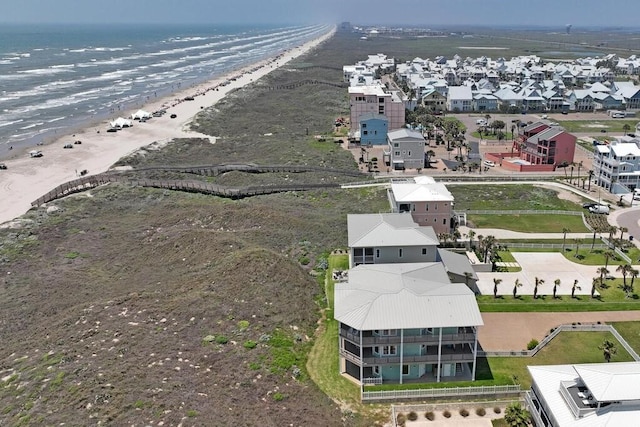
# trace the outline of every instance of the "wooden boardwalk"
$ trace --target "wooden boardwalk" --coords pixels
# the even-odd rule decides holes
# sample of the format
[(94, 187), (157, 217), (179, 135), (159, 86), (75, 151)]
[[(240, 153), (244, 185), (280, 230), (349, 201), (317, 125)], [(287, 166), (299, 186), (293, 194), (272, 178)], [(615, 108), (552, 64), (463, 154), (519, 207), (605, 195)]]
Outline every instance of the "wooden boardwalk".
[[(293, 191), (305, 191), (317, 189), (341, 188), (339, 183), (298, 184), (252, 186), (233, 188), (201, 181), (186, 180), (143, 179), (112, 172), (106, 172), (73, 180), (56, 187), (31, 203), (34, 206), (40, 206), (45, 203), (76, 193), (109, 183), (116, 182), (134, 186), (160, 188), (178, 191), (209, 194), (221, 197), (236, 199), (261, 195)], [(140, 171), (169, 171), (187, 173), (208, 176), (215, 176), (231, 170), (251, 173), (298, 172), (323, 172), (355, 176), (363, 176), (359, 172), (316, 167), (281, 165), (270, 165), (264, 166), (239, 164), (237, 165), (181, 166), (156, 166), (134, 169), (133, 172)]]

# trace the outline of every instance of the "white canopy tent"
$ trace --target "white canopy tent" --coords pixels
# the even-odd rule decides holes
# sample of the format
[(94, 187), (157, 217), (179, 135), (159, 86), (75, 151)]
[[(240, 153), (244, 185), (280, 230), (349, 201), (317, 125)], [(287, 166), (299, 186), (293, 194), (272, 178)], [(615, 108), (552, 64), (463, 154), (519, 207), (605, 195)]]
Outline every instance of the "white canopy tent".
[(125, 119), (125, 118), (120, 117), (115, 120), (110, 122), (110, 124), (112, 128), (118, 128), (131, 127), (133, 124), (132, 120)]
[(137, 112), (132, 114), (131, 117), (131, 119), (136, 120), (144, 119), (153, 117), (152, 116), (152, 114), (146, 111), (142, 110), (138, 110)]

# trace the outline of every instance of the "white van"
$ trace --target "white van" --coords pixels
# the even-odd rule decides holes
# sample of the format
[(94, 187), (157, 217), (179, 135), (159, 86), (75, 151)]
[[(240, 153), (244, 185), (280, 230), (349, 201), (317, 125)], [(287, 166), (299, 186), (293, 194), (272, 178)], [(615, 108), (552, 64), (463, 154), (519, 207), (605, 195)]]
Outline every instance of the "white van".
[(604, 214), (608, 215), (610, 211), (610, 209), (607, 205), (598, 204), (589, 208), (589, 211), (594, 214)]
[(486, 166), (491, 167), (495, 167), (495, 162), (487, 160), (484, 160), (483, 164)]
[(486, 126), (487, 123), (485, 119), (477, 119), (476, 121), (476, 125), (485, 126)]

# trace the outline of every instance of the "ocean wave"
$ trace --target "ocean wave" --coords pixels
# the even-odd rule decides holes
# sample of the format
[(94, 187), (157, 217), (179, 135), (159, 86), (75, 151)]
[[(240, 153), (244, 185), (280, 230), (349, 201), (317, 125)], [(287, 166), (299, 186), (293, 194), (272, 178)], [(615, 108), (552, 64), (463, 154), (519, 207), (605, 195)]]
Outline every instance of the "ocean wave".
[(23, 119), (18, 119), (20, 120), (8, 121), (4, 122), (0, 122), (0, 127), (4, 127), (19, 123), (20, 123), (24, 121)]
[(24, 70), (20, 70), (16, 73), (27, 75), (49, 75), (63, 73), (73, 72), (74, 71), (66, 68), (54, 68), (48, 67), (50, 68), (43, 68)]
[(30, 129), (35, 127), (40, 126), (44, 124), (44, 122), (36, 122), (38, 123), (33, 123), (23, 127), (19, 128), (21, 130), (25, 130)]

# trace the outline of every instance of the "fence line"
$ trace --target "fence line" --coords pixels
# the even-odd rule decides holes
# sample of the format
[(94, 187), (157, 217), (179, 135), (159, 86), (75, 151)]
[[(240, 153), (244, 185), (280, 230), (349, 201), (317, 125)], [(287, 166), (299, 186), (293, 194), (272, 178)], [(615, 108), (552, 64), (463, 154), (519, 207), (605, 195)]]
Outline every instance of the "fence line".
[(624, 348), (625, 348), (635, 361), (640, 361), (640, 357), (627, 342), (617, 331), (612, 325), (600, 324), (586, 324), (582, 325), (564, 324), (556, 328), (548, 335), (532, 350), (493, 351), (478, 351), (478, 356), (489, 357), (531, 357), (538, 353), (543, 348), (554, 338), (562, 332), (606, 331), (612, 333)]
[[(509, 249), (516, 248), (535, 248), (562, 249), (563, 245), (562, 243), (532, 243), (516, 242), (504, 243)], [(594, 248), (600, 249), (609, 248), (606, 244), (602, 243), (594, 244)], [(563, 246), (566, 248), (570, 248), (576, 245), (568, 241), (566, 245)]]
[(397, 390), (361, 391), (361, 401), (404, 399), (441, 398), (464, 396), (480, 396), (510, 394), (522, 393), (520, 385), (496, 385), (494, 386), (482, 386), (460, 387), (422, 389)]
[(487, 408), (486, 412), (488, 414), (493, 411), (493, 408), (500, 407), (502, 413), (505, 408), (514, 403), (522, 403), (524, 399), (518, 399), (495, 400), (487, 401), (455, 402), (432, 404), (411, 404), (391, 405), (392, 413), (392, 420), (394, 427), (399, 427), (397, 420), (397, 416), (401, 413), (408, 414), (406, 413), (414, 412), (418, 414), (423, 414), (430, 411), (445, 410), (453, 411), (463, 409), (468, 409), (471, 414), (475, 409), (480, 407)]
[(554, 215), (563, 215), (582, 216), (582, 212), (576, 211), (552, 210), (467, 210), (463, 213), (470, 214), (500, 215), (541, 215), (545, 214)]

